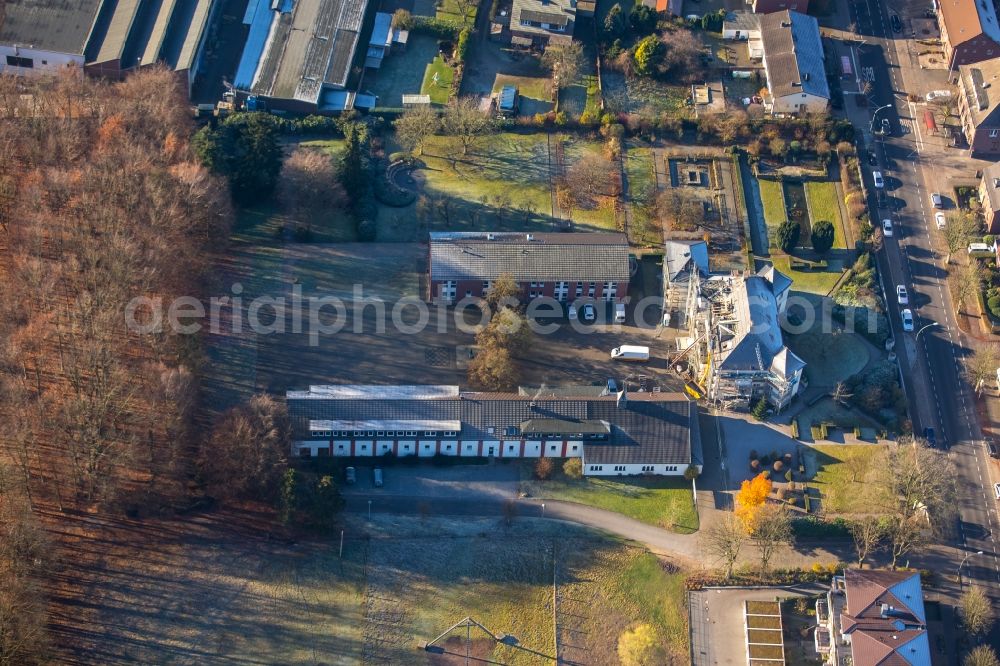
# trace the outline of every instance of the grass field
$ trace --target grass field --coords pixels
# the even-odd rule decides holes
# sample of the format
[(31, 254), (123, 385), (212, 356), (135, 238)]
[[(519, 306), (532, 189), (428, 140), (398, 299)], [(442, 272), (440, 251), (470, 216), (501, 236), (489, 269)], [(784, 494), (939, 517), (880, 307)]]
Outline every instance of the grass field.
[[(365, 76), (365, 85), (374, 94), (378, 96), (378, 107), (401, 108), (403, 94), (417, 94), (421, 92), (429, 65), (438, 57), (437, 40), (432, 36), (420, 34), (410, 34), (405, 53), (390, 54), (384, 61), (373, 77)], [(448, 91), (448, 86), (443, 86), (441, 90)]]
[(577, 480), (569, 479), (559, 469), (549, 481), (539, 481), (533, 478), (533, 464), (525, 462), (522, 467), (522, 488), (533, 497), (569, 501), (596, 507), (622, 514), (636, 520), (684, 534), (695, 533), (699, 525), (697, 513), (692, 501), (690, 483), (680, 478), (656, 477), (611, 477), (607, 478), (587, 477)]
[(759, 179), (758, 181), (768, 233), (769, 244), (772, 249), (776, 247), (775, 239), (778, 228), (787, 218), (782, 190), (782, 182), (774, 180)]
[(883, 449), (876, 445), (817, 445), (810, 448), (817, 453), (818, 472), (810, 484), (820, 489), (823, 510), (827, 514), (851, 514), (880, 513), (877, 507), (889, 505), (885, 488), (880, 484), (867, 482), (876, 478), (876, 472), (882, 464)]
[(451, 21), (459, 25), (464, 25), (471, 28), (474, 25), (477, 12), (477, 3), (473, 2), (465, 2), (465, 20), (463, 23), (463, 12), (458, 3), (454, 0), (441, 0), (436, 12), (436, 18), (443, 20)]
[(653, 172), (653, 154), (650, 148), (629, 142), (626, 147), (625, 166), (628, 182), (628, 198), (630, 203), (633, 227), (630, 231), (631, 241), (638, 243), (662, 243), (662, 233), (648, 204), (655, 195), (655, 182)]
[[(430, 95), (431, 103), (443, 105), (447, 103), (450, 95), (454, 73), (454, 69), (446, 64), (442, 56), (437, 55), (426, 68), (419, 93)], [(433, 81), (436, 74), (438, 78), (437, 82)]]
[(799, 271), (791, 268), (789, 255), (773, 256), (772, 260), (775, 267), (793, 280), (793, 290), (825, 296), (830, 292), (842, 275), (842, 271), (835, 267), (825, 271)]
[[(572, 218), (575, 224), (590, 228), (598, 228), (610, 230), (616, 230), (616, 218), (613, 200), (602, 197), (593, 206), (582, 208), (577, 208), (572, 211)], [(575, 162), (593, 157), (603, 158), (603, 146), (597, 142), (581, 140), (571, 135), (559, 135), (552, 140), (562, 142), (562, 147), (564, 154), (564, 165), (568, 170)], [(614, 162), (608, 166), (612, 169), (618, 169), (618, 163)]]
[[(69, 582), (57, 601), (66, 605), (54, 614), (58, 661), (91, 661), (98, 653), (101, 663), (248, 663), (315, 664), (402, 663), (418, 665), (452, 663), (418, 648), (468, 615), (496, 633), (514, 635), (524, 650), (494, 643), (473, 631), (473, 657), (508, 664), (539, 664), (546, 660), (526, 650), (553, 656), (558, 622), (560, 655), (579, 663), (614, 663), (618, 636), (635, 623), (651, 623), (661, 642), (681, 659), (687, 652), (684, 574), (669, 571), (647, 551), (566, 524), (516, 518), (508, 528), (499, 519), (392, 518), (376, 514), (371, 522), (349, 518), (327, 538), (299, 535), (291, 542), (265, 537), (264, 527), (249, 527), (259, 517), (211, 515), (184, 521), (150, 522), (143, 543), (134, 542), (133, 526), (103, 526), (100, 540), (85, 541), (65, 566)], [(447, 651), (465, 658), (464, 630), (457, 630), (438, 643)], [(339, 549), (340, 528), (345, 530), (342, 558)], [(553, 610), (554, 583), (558, 602)]]
[(520, 97), (552, 105), (551, 83), (549, 78), (543, 77), (516, 76), (504, 74), (497, 74), (493, 88), (494, 93), (498, 92), (504, 85), (512, 85), (517, 86)]
[(834, 387), (839, 382), (861, 371), (869, 361), (869, 352), (861, 336), (836, 330), (830, 333), (824, 333), (818, 330), (818, 326), (811, 331), (797, 335), (786, 335), (786, 341), (793, 351), (807, 363), (805, 371), (809, 379), (810, 386)]
[(814, 226), (819, 220), (826, 220), (833, 223), (835, 234), (833, 248), (846, 248), (847, 246), (837, 193), (836, 184), (832, 182), (814, 181), (805, 181), (805, 191), (810, 213), (811, 222)]

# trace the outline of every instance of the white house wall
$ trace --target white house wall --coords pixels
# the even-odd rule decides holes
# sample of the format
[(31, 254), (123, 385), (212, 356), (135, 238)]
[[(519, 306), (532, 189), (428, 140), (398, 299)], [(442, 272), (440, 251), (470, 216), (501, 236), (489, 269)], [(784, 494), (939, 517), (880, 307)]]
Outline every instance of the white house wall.
[(799, 105), (805, 105), (805, 111), (810, 112), (821, 112), (827, 110), (829, 101), (828, 99), (807, 93), (796, 93), (792, 94), (773, 98), (771, 113), (784, 113), (791, 114), (800, 113), (801, 110)]
[[(565, 458), (583, 457), (583, 441), (489, 440), (351, 440), (336, 439), (332, 441), (325, 440), (301, 440), (293, 442), (293, 454), (303, 456), (307, 450), (309, 456), (358, 457), (380, 457), (390, 453), (402, 457), (415, 455), (424, 458), (440, 455), (470, 457), (491, 456), (509, 458), (535, 458), (542, 457)], [(688, 464), (666, 465), (662, 464), (650, 465), (637, 464), (617, 465), (612, 464), (592, 465), (584, 460), (583, 471), (586, 476), (618, 476), (652, 474), (657, 475), (681, 476)]]
[[(84, 63), (83, 56), (10, 45), (0, 45), (0, 73), (22, 76), (27, 76), (43, 74), (52, 74), (67, 66), (82, 70)], [(24, 58), (30, 58), (33, 62), (33, 67), (26, 68), (7, 65), (7, 56), (12, 56)]]

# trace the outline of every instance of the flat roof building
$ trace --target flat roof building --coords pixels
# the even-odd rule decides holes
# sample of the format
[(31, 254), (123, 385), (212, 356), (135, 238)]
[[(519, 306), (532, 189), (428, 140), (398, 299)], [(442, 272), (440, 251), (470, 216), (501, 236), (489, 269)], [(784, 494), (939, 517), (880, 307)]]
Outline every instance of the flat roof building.
[(367, 0), (251, 0), (243, 21), (250, 28), (234, 80), (234, 87), (242, 94), (257, 96), (265, 101), (268, 107), (308, 113), (327, 110), (342, 110), (344, 101), (342, 93), (347, 87), (367, 7)]
[(92, 75), (116, 79), (139, 67), (162, 63), (185, 77), (189, 95), (199, 70), (212, 18), (220, 3), (216, 0), (162, 0), (158, 2), (141, 2), (137, 0), (79, 0), (55, 3), (38, 0), (14, 0), (6, 3), (0, 26), (0, 71), (8, 74), (25, 75), (52, 73), (66, 67), (81, 69)]
[(681, 394), (652, 392), (610, 393), (602, 387), (582, 386), (547, 388), (523, 388), (516, 392), (461, 391), (457, 386), (312, 386), (306, 391), (289, 391), (286, 396), (293, 432), (293, 454), (301, 456), (436, 456), (536, 458), (541, 457), (581, 457), (585, 475), (600, 476), (647, 474), (680, 476), (692, 463), (701, 471), (702, 455), (697, 404)]

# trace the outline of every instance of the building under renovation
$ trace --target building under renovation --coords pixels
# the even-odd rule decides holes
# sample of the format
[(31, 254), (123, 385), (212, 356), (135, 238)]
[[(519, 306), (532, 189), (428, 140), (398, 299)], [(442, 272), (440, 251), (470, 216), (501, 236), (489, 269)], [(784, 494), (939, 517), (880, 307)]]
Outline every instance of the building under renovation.
[(688, 390), (730, 409), (748, 409), (762, 397), (780, 412), (800, 390), (805, 363), (784, 345), (780, 324), (792, 281), (770, 265), (756, 274), (744, 273), (702, 279), (698, 271), (692, 271), (691, 278), (683, 283), (685, 308), (684, 327), (687, 334), (678, 338), (678, 352), (671, 362), (688, 377)]

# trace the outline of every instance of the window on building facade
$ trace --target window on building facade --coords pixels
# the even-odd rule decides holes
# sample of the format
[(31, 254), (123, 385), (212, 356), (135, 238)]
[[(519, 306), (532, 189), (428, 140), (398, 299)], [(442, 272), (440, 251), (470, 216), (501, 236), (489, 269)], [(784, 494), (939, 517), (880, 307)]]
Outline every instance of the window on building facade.
[(6, 58), (7, 65), (12, 67), (33, 68), (33, 59), (23, 57), (8, 55)]

